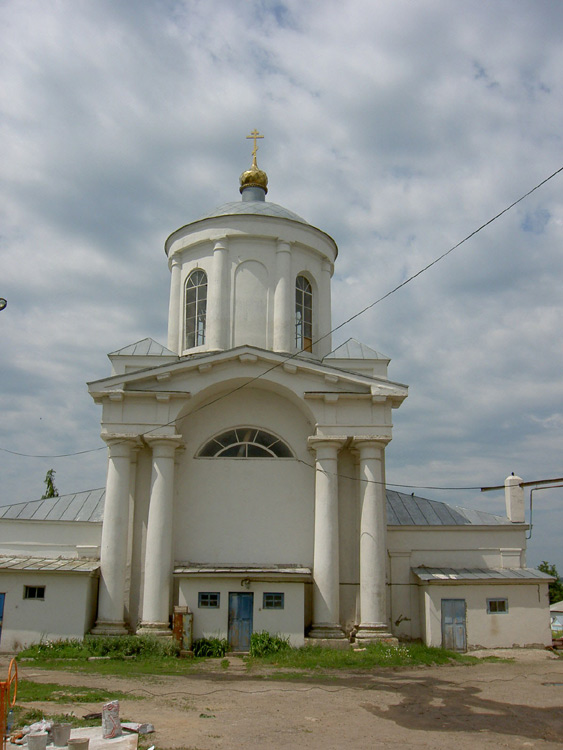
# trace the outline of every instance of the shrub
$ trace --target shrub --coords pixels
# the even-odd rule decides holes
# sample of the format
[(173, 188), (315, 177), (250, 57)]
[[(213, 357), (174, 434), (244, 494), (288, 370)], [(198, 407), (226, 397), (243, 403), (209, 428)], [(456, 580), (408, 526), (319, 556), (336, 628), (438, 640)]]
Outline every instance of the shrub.
[(30, 646), (19, 653), (19, 657), (41, 660), (60, 659), (86, 659), (91, 656), (108, 656), (114, 659), (122, 659), (127, 656), (153, 657), (158, 658), (177, 655), (179, 651), (178, 643), (170, 639), (161, 639), (151, 636), (96, 636), (86, 635), (83, 640), (73, 639), (67, 640), (45, 641)]
[(229, 649), (229, 645), (227, 640), (214, 637), (207, 638), (203, 637), (195, 641), (193, 645), (193, 652), (195, 657), (202, 657), (219, 658), (224, 657)]
[(250, 656), (255, 657), (260, 657), (278, 653), (290, 649), (289, 638), (285, 638), (279, 635), (272, 635), (266, 631), (252, 633), (250, 641)]

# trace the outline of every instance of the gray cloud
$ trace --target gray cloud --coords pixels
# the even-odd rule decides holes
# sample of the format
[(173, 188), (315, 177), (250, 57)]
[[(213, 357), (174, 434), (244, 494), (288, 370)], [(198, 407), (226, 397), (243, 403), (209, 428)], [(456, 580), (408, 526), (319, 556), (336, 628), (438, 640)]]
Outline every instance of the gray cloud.
[[(84, 383), (110, 372), (105, 353), (148, 335), (166, 344), (168, 273), (162, 244), (169, 232), (228, 200), (237, 200), (237, 177), (250, 161), (246, 133), (256, 126), (267, 135), (257, 157), (270, 176), (270, 196), (334, 236), (341, 249), (333, 282), (333, 322), (335, 326), (415, 273), (563, 164), (561, 140), (563, 56), (560, 40), (563, 6), (542, 0), (466, 2), (463, 7), (441, 0), (415, 5), (405, 0), (333, 2), (230, 2), (224, 0), (78, 4), (65, 0), (35, 4), (6, 1), (0, 9), (0, 62), (3, 72), (0, 118), (4, 155), (0, 167), (1, 293), (10, 303), (0, 316), (2, 342), (0, 447), (25, 453), (63, 453), (99, 447), (99, 410), (88, 398)], [(392, 357), (390, 377), (411, 384), (410, 397), (394, 415), (395, 438), (388, 451), (388, 480), (407, 484), (468, 487), (500, 483), (511, 470), (530, 480), (561, 474), (562, 402), (561, 292), (563, 215), (561, 175), (420, 277), (334, 335), (334, 345), (353, 335)], [(46, 469), (55, 466), (60, 491), (80, 490), (105, 483), (104, 450), (72, 458), (30, 459), (0, 453), (3, 503), (39, 497)], [(561, 490), (538, 493), (530, 560), (552, 559), (563, 569), (557, 522), (561, 520)], [(425, 495), (502, 513), (503, 494), (421, 491)]]

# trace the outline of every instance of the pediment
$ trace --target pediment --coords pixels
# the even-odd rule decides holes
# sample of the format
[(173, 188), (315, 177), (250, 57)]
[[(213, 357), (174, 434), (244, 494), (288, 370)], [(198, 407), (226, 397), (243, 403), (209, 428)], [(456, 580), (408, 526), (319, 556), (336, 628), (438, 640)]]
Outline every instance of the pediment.
[(323, 398), (341, 395), (351, 397), (363, 395), (381, 400), (390, 398), (398, 404), (408, 395), (406, 386), (380, 378), (336, 368), (325, 362), (306, 358), (301, 355), (292, 358), (282, 354), (246, 345), (225, 351), (200, 353), (167, 361), (130, 372), (115, 374), (107, 378), (89, 383), (89, 392), (97, 401), (105, 395), (130, 394), (168, 394), (179, 397), (201, 391), (210, 385), (232, 382), (260, 380), (285, 386), (309, 398)]

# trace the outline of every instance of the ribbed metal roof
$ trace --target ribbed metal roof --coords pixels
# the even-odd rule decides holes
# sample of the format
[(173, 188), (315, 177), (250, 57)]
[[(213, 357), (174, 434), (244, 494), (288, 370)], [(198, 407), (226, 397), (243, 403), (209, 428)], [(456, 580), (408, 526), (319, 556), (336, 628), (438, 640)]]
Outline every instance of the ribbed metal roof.
[(103, 518), (103, 513), (105, 494), (105, 489), (101, 488), (73, 494), (63, 495), (53, 498), (9, 505), (0, 506), (0, 519), (44, 521), (101, 522)]
[(494, 515), (481, 511), (451, 506), (444, 503), (387, 489), (387, 519), (388, 525), (406, 526), (406, 525), (423, 526), (500, 525), (512, 525), (508, 518)]
[(94, 560), (71, 558), (40, 558), (21, 556), (0, 556), (0, 570), (35, 571), (49, 572), (53, 571), (60, 572), (66, 572), (89, 573), (96, 571), (100, 566), (99, 560)]
[(389, 360), (389, 357), (375, 350), (353, 338), (349, 338), (348, 340), (328, 354), (324, 359), (365, 359), (369, 360), (374, 359), (380, 359)]
[[(450, 506), (445, 503), (431, 500), (387, 489), (387, 523), (392, 526), (413, 526), (512, 525), (509, 519), (480, 511)], [(46, 499), (4, 506), (0, 506), (0, 519), (94, 522), (102, 522), (105, 493), (105, 488), (93, 490)]]
[(422, 581), (432, 581), (443, 582), (460, 580), (465, 581), (510, 580), (510, 581), (521, 580), (536, 580), (551, 581), (552, 577), (538, 570), (529, 568), (503, 568), (499, 569), (495, 568), (439, 568), (417, 567), (412, 569), (413, 573)]
[(235, 201), (223, 204), (210, 213), (199, 218), (198, 221), (205, 219), (229, 215), (261, 215), (270, 216), (288, 219), (305, 224), (309, 223), (300, 216), (278, 204), (266, 201)]
[(109, 356), (116, 355), (127, 355), (150, 356), (168, 356), (177, 357), (177, 354), (168, 349), (151, 338), (146, 338), (110, 353)]

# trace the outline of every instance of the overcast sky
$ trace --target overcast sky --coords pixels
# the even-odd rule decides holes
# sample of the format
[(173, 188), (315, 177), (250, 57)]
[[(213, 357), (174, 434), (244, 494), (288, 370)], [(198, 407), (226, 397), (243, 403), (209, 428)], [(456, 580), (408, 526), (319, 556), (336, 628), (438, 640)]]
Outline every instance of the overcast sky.
[[(99, 437), (100, 408), (88, 396), (85, 383), (110, 374), (106, 353), (148, 336), (166, 345), (169, 275), (162, 243), (171, 231), (238, 197), (238, 176), (250, 163), (251, 142), (244, 138), (255, 127), (263, 134), (257, 161), (270, 177), (269, 200), (284, 205), (334, 237), (340, 249), (332, 284), (334, 327), (402, 282), (563, 166), (563, 4), (549, 0), (420, 0), (288, 0), (283, 3), (251, 0), (4, 0), (0, 5), (0, 192), (0, 294), (9, 304), (0, 315), (0, 504), (38, 499), (49, 467), (62, 494), (105, 485), (106, 451)], [(421, 276), (334, 334), (334, 346), (353, 336), (391, 357), (390, 378), (410, 386), (409, 397), (394, 415), (394, 438), (387, 452), (387, 478), (390, 483), (418, 486), (417, 495), (503, 514), (504, 493), (423, 488), (498, 485), (513, 471), (527, 481), (562, 476), (563, 388), (562, 376), (563, 172)], [(554, 561), (563, 573), (563, 488), (534, 492), (534, 528), (527, 562)], [(99, 449), (68, 458), (29, 458), (4, 452), (51, 455)]]

